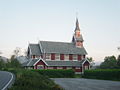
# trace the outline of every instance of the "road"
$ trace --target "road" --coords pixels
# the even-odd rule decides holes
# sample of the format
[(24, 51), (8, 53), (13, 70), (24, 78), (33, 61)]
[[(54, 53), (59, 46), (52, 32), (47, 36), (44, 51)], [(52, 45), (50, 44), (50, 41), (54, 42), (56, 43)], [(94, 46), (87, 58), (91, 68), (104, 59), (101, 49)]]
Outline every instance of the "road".
[(52, 78), (52, 80), (56, 81), (54, 82), (58, 84), (66, 90), (120, 90), (120, 82), (118, 81), (114, 81), (100, 80), (90, 79), (76, 78)]
[(0, 90), (7, 90), (7, 88), (11, 86), (14, 80), (14, 75), (12, 73), (4, 71), (0, 71)]

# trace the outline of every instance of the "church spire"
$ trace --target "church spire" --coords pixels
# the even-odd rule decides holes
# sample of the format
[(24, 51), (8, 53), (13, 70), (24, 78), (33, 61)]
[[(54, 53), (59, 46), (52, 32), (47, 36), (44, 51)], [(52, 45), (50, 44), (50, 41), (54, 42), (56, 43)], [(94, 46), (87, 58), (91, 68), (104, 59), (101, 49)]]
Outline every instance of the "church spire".
[(72, 40), (72, 41), (76, 47), (82, 48), (83, 46), (83, 41), (84, 41), (81, 33), (80, 32), (79, 24), (78, 19), (77, 17), (76, 20), (76, 25), (74, 33)]
[(75, 31), (78, 30), (80, 31), (78, 18), (76, 18), (76, 26)]

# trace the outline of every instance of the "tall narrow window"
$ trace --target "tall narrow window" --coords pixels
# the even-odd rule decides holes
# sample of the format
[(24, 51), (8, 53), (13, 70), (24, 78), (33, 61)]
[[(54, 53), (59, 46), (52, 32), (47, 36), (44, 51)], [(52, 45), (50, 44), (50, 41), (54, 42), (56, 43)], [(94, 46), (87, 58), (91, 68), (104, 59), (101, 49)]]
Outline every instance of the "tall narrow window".
[(84, 66), (85, 70), (88, 70), (89, 69), (88, 66)]
[(64, 60), (69, 60), (69, 54), (65, 54), (64, 58), (66, 59)]
[(55, 54), (55, 58), (56, 60), (60, 60), (60, 54)]
[(78, 60), (77, 55), (73, 55), (73, 60), (77, 60), (77, 58)]
[(51, 60), (51, 54), (46, 54), (46, 60)]

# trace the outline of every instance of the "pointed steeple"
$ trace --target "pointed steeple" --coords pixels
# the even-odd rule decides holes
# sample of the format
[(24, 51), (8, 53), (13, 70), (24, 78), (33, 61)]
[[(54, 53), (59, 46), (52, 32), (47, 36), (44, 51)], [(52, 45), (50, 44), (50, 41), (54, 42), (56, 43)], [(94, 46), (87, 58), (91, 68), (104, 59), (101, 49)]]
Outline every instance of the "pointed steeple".
[(80, 31), (79, 25), (78, 18), (76, 18), (76, 26), (75, 31), (78, 30)]
[(76, 47), (82, 48), (83, 46), (83, 40), (84, 42), (82, 35), (80, 31), (79, 25), (78, 18), (76, 18), (76, 25), (74, 33), (72, 40), (72, 41)]

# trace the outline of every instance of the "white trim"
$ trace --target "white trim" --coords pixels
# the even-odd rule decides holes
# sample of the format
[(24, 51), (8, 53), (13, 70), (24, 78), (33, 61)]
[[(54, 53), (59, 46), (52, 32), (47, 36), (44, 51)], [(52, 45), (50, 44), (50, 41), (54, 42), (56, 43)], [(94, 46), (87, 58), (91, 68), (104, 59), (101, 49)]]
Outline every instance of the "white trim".
[(32, 54), (30, 46), (30, 43), (28, 47), (30, 51), (30, 59), (32, 55)]
[(82, 64), (84, 64), (87, 60), (89, 63), (90, 64), (89, 60), (86, 59), (86, 57), (84, 61)]
[[(55, 60), (61, 60), (60, 59), (60, 54), (56, 53), (55, 56)], [(58, 58), (59, 59), (57, 59), (57, 58)]]
[(8, 86), (11, 82), (13, 78), (13, 74), (9, 72), (11, 76), (11, 78), (8, 83), (4, 86), (2, 90), (8, 89), (7, 88)]
[(39, 44), (41, 52), (43, 53), (42, 48), (40, 41), (39, 40)]
[(65, 60), (69, 60), (69, 54), (64, 54), (64, 60), (67, 59)]
[(78, 60), (78, 55), (77, 54), (73, 54), (73, 56), (72, 54), (73, 60)]
[(43, 55), (43, 59), (45, 59), (45, 50), (44, 48), (44, 52), (41, 44), (41, 41), (39, 41), (39, 44), (40, 50), (42, 54), (40, 55)]
[(82, 63), (82, 75), (84, 72), (84, 68)]
[(44, 65), (37, 65), (37, 69), (44, 69)]
[[(84, 61), (82, 64), (82, 75), (84, 72), (84, 64), (87, 60), (89, 63), (90, 64), (89, 60), (87, 58), (86, 57)], [(90, 66), (90, 65), (89, 64), (89, 66)]]
[(27, 67), (29, 64), (32, 60), (32, 59), (27, 63)]
[[(51, 53), (45, 53), (45, 58), (42, 58), (46, 60), (51, 60)], [(46, 57), (47, 57), (47, 58), (46, 59)]]
[(48, 64), (41, 58), (32, 66), (35, 66), (39, 61), (43, 61), (48, 67)]

